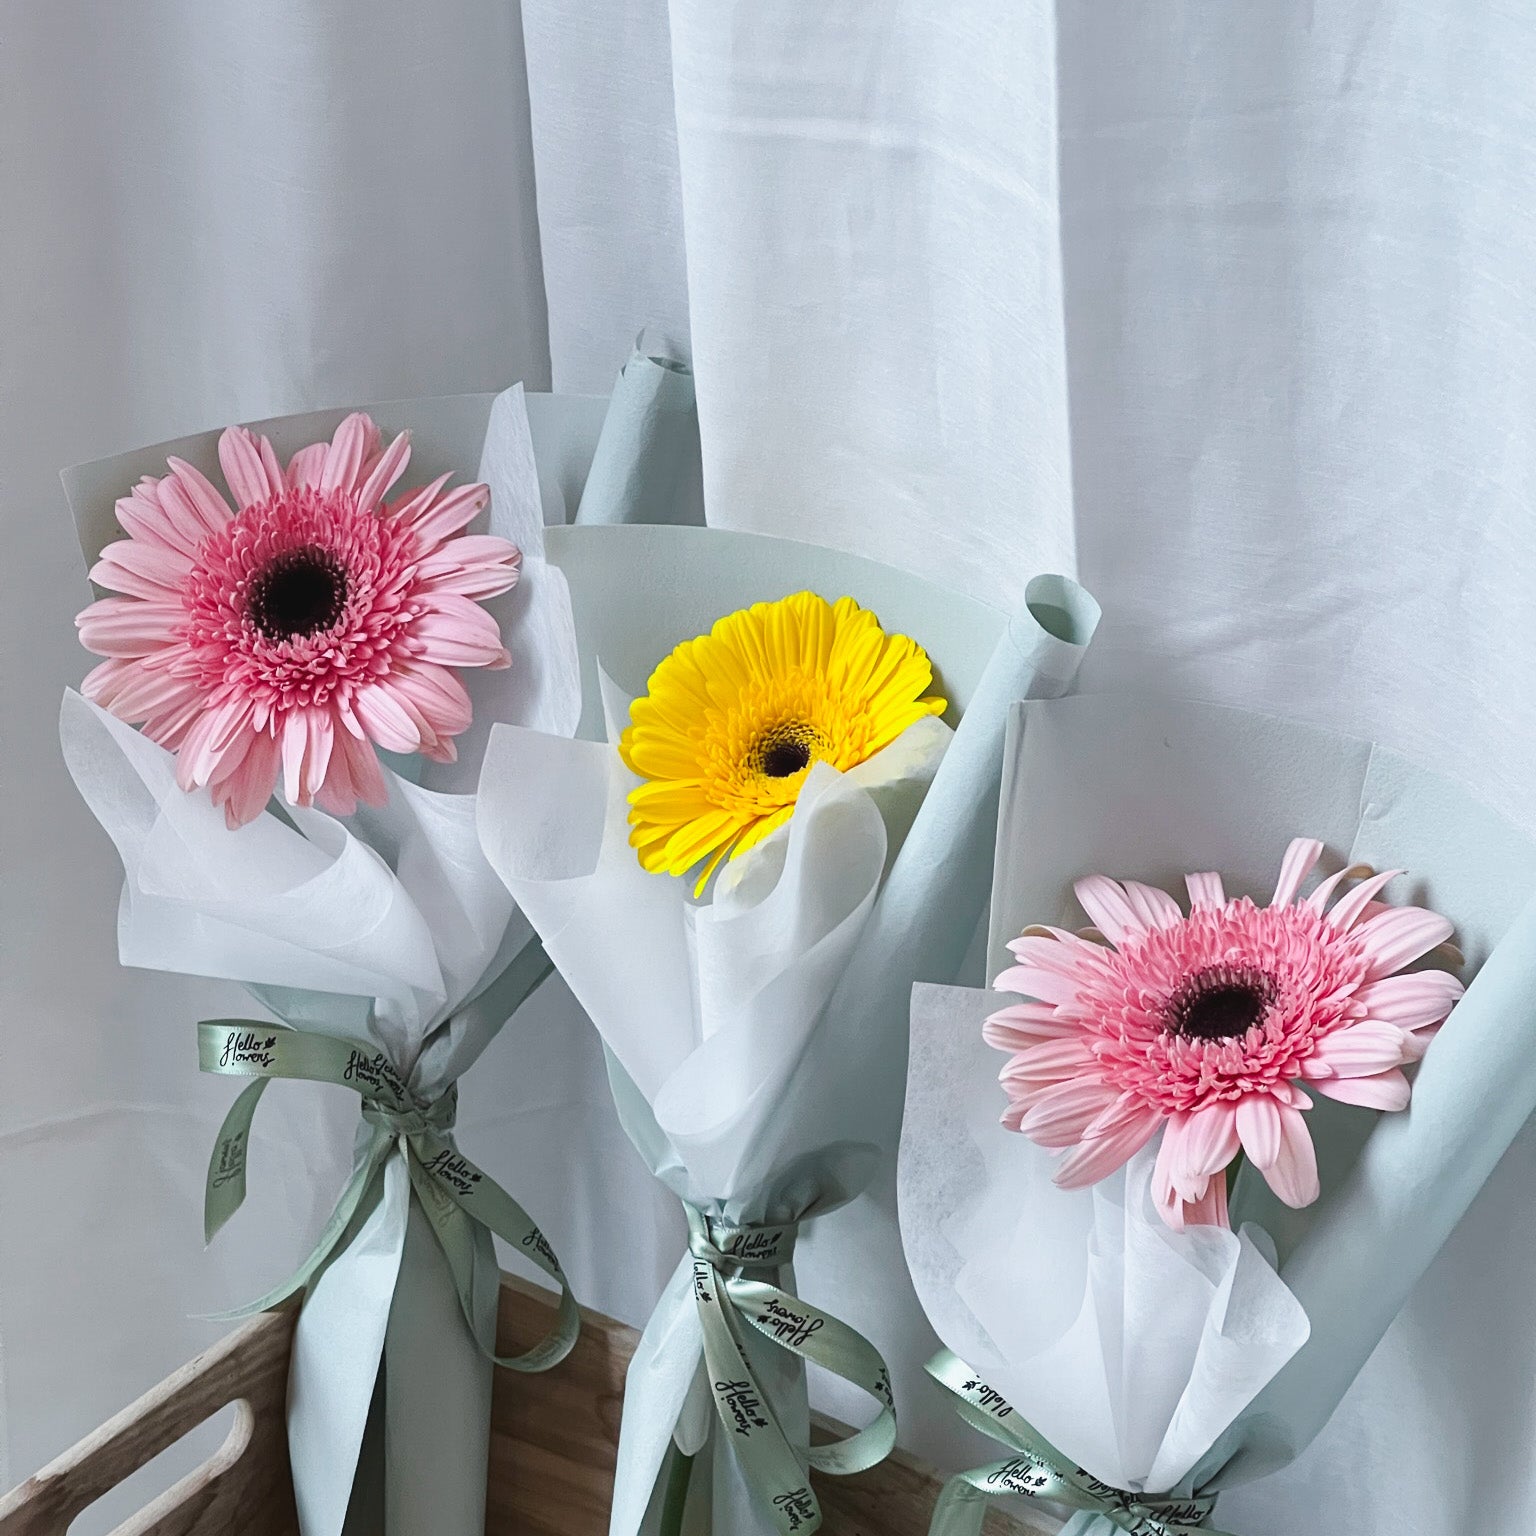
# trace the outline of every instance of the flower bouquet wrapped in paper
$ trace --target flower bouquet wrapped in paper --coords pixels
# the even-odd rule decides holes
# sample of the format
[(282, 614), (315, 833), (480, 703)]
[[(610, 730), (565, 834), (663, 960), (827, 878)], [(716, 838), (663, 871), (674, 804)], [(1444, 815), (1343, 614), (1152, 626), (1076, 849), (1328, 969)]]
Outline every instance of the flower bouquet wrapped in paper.
[[(68, 472), (66, 481), (102, 598), (80, 615), (81, 640), (104, 659), (62, 707), (61, 734), (70, 771), (125, 864), (118, 942), (125, 964), (243, 981), (271, 1017), (209, 1021), (198, 1028), (203, 1070), (249, 1079), (226, 1120), (209, 1167), (205, 1219), (210, 1237), (244, 1200), (249, 1132), (262, 1094), (276, 1076), (335, 1084), (357, 1095), (361, 1108), (352, 1173), (309, 1259), (248, 1311), (305, 1291), (293, 1356), (289, 1444), (304, 1536), (337, 1536), (346, 1518), (365, 1427), (381, 1376), (386, 1528), (392, 1533), (475, 1536), (483, 1529), (489, 1404), (499, 1272), (491, 1235), (498, 1234), (562, 1289), (560, 1316), (552, 1336), (510, 1366), (539, 1371), (559, 1360), (575, 1339), (576, 1308), (554, 1255), (531, 1218), (454, 1144), (456, 1084), (550, 967), (534, 934), (480, 851), (472, 790), (492, 721), (569, 734), (579, 718), (579, 679), (568, 591), (544, 558), (540, 485), (521, 388), (496, 396), (417, 401), (364, 413), (303, 416), (181, 441)], [(478, 466), (478, 484), (449, 478)]]
[[(874, 1345), (838, 1319), (839, 1295), (797, 1298), (791, 1261), (798, 1226), (854, 1198), (893, 1147), (907, 991), (915, 975), (953, 975), (982, 916), (1008, 700), (1067, 688), (1098, 617), (1091, 599), (1063, 578), (1038, 577), (1015, 619), (866, 560), (795, 543), (709, 529), (579, 528), (552, 531), (549, 550), (570, 581), (587, 689), (582, 741), (511, 727), (494, 732), (479, 787), (481, 835), (488, 854), (605, 1040), (619, 1113), (638, 1149), (687, 1210), (690, 1247), (652, 1314), (628, 1375), (611, 1530), (629, 1536), (659, 1500), (664, 1524), (730, 1533), (815, 1530), (821, 1515), (807, 1470), (844, 1474), (875, 1463), (894, 1441), (888, 1378)], [(869, 1394), (875, 1419), (849, 1441), (809, 1448), (805, 1367), (818, 1363)]]
[(1536, 1102), (1531, 1000), (1536, 990), (1536, 847), (1457, 787), (1374, 745), (1275, 718), (1208, 706), (1094, 697), (1017, 706), (1003, 786), (989, 952), (998, 991), (917, 987), (899, 1175), (902, 1235), (917, 1290), (945, 1349), (928, 1368), (991, 1443), (989, 1463), (951, 1480), (933, 1519), (940, 1536), (971, 1536), (991, 1498), (1014, 1493), (1056, 1502), (1075, 1536), (1174, 1536), (1224, 1526), (1215, 1495), (1286, 1464), (1320, 1429)]

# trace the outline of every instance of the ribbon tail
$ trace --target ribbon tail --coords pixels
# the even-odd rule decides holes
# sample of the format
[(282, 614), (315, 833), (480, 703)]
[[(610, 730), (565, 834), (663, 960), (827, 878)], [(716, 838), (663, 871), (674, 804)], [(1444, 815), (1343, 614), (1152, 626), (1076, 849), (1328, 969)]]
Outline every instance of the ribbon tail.
[(964, 1474), (948, 1478), (942, 1489), (931, 1516), (928, 1536), (978, 1536), (982, 1530), (990, 1495), (974, 1486)]
[(895, 1447), (897, 1427), (888, 1369), (879, 1352), (861, 1333), (832, 1315), (767, 1282), (734, 1278), (724, 1284), (744, 1319), (773, 1343), (818, 1365), (871, 1395), (881, 1407), (874, 1422), (843, 1440), (814, 1446), (810, 1452), (810, 1465), (823, 1474), (841, 1476), (865, 1471), (883, 1461)]
[(254, 1301), (241, 1307), (200, 1315), (201, 1320), (220, 1322), (238, 1321), (278, 1306), (308, 1285), (325, 1263), (350, 1225), (359, 1207), (393, 1148), (393, 1141), (386, 1135), (375, 1135), (341, 1195), (314, 1248), (289, 1279)]
[(694, 1259), (694, 1290), (701, 1323), (706, 1371), (717, 1414), (744, 1475), (782, 1536), (808, 1535), (821, 1527), (822, 1515), (805, 1467), (783, 1430), (755, 1373), (738, 1330), (740, 1317), (734, 1287), (751, 1283), (726, 1279), (706, 1260)]
[(246, 1172), (250, 1130), (258, 1104), (269, 1079), (258, 1079), (250, 1084), (237, 1096), (219, 1129), (205, 1179), (204, 1223), (205, 1243), (209, 1243), (244, 1202), (247, 1193)]
[(448, 1261), (466, 1321), (475, 1337), (473, 1224), (479, 1224), (519, 1251), (561, 1287), (556, 1319), (546, 1336), (520, 1355), (503, 1357), (482, 1342), (482, 1350), (500, 1367), (529, 1375), (549, 1370), (569, 1355), (580, 1333), (579, 1307), (555, 1253), (536, 1224), (502, 1187), (463, 1156), (444, 1138), (425, 1134), (416, 1139), (410, 1161), (410, 1178)]

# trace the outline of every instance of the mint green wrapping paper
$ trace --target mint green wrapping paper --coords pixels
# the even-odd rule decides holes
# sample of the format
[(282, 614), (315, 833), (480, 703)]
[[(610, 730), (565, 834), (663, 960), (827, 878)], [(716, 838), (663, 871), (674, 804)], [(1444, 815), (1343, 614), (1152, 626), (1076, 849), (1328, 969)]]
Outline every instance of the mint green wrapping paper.
[[(547, 548), (570, 582), (584, 676), (582, 741), (511, 728), (495, 732), (480, 781), (480, 830), (486, 850), (604, 1039), (621, 1120), (658, 1178), (692, 1208), (732, 1225), (791, 1223), (832, 1212), (855, 1196), (893, 1153), (906, 994), (919, 965), (958, 963), (983, 910), (1007, 701), (1023, 693), (1067, 687), (1098, 616), (1090, 597), (1060, 578), (1040, 578), (1033, 608), (1012, 619), (890, 568), (814, 546), (701, 528), (576, 528), (552, 531)], [(944, 749), (915, 816), (898, 814), (869, 780), (820, 765), (808, 778), (794, 817), (764, 863), (745, 858), (701, 906), (691, 902), (689, 882), (644, 873), (628, 844), (624, 800), (632, 782), (607, 739), (658, 659), (729, 611), (809, 587), (831, 600), (847, 593), (928, 649), (958, 729)], [(700, 1375), (702, 1341), (691, 1262), (686, 1255), (649, 1320), (628, 1376), (611, 1529), (618, 1536), (640, 1531), (674, 1437), (705, 1481), (706, 1523), (719, 1536), (742, 1536), (781, 1529), (743, 1474)], [(782, 1352), (748, 1339), (748, 1353), (778, 1418), (806, 1458), (805, 1372)], [(802, 1293), (835, 1316), (859, 1283), (845, 1271)], [(784, 1264), (772, 1279), (792, 1291), (795, 1270)], [(855, 1422), (869, 1422), (871, 1405), (861, 1397)]]
[[(1303, 1212), (1287, 1211), (1250, 1172), (1239, 1180), (1232, 1207), (1238, 1232), (1167, 1233), (1146, 1201), (1144, 1157), (1089, 1191), (1061, 1192), (1050, 1184), (1051, 1155), (996, 1123), (1005, 1101), (995, 1079), (1004, 1057), (980, 1042), (980, 1021), (1004, 1001), (1000, 994), (920, 986), (912, 998), (913, 1055), (901, 1159), (902, 1231), (916, 1286), (939, 1337), (992, 1383), (1041, 1435), (1113, 1487), (1156, 1493), (1218, 1492), (1285, 1465), (1316, 1435), (1536, 1102), (1536, 846), (1458, 787), (1373, 744), (1267, 716), (1197, 704), (1091, 697), (1016, 706), (1002, 788), (988, 970), (1002, 969), (1005, 942), (1031, 923), (1081, 926), (1071, 882), (1093, 871), (1176, 889), (1188, 870), (1220, 869), (1228, 892), (1266, 899), (1288, 839), (1304, 834), (1325, 840), (1325, 872), (1352, 863), (1409, 870), (1385, 894), (1431, 907), (1455, 922), (1470, 986), (1419, 1066), (1408, 1111), (1382, 1115), (1320, 1100), (1309, 1116), (1322, 1170), (1323, 1198)], [(1103, 1518), (1077, 1516), (1070, 1536), (1111, 1536)], [(997, 1448), (977, 1439), (975, 1462), (991, 1460)], [(1235, 1517), (1219, 1505), (1213, 1524), (1232, 1530)]]
[(647, 354), (643, 334), (615, 383), (574, 521), (583, 524), (704, 524), (699, 424), (693, 375), (688, 365), (674, 358)]
[[(472, 790), (484, 741), (494, 720), (512, 720), (567, 734), (577, 725), (579, 688), (570, 605), (564, 579), (542, 556), (543, 521), (575, 504), (601, 424), (602, 402), (535, 398), (532, 431), (520, 386), (499, 395), (456, 396), (368, 408), (385, 431), (412, 430), (411, 486), (446, 471), (491, 485), (490, 530), (513, 539), (525, 553), (519, 586), (491, 603), (514, 663), (508, 671), (465, 674), (476, 711), (456, 765), (405, 763), (390, 779), (390, 805), (342, 819), (289, 807), (232, 833), (207, 796), (178, 790), (171, 754), (71, 693), (60, 717), (66, 762), (93, 811), (117, 844), (126, 870), (118, 942), (124, 964), (241, 980), (270, 1011), (294, 1027), (365, 1040), (384, 1053), (422, 1102), (437, 1100), (471, 1067), (520, 1000), (491, 986), (534, 936), (480, 852)], [(498, 1269), (489, 1232), (472, 1229), (470, 1331), (444, 1253), (395, 1152), (308, 1292), (296, 1332), (289, 1409), (291, 1462), (303, 1536), (336, 1536), (344, 1528), (371, 1409), (381, 1434), (387, 1536), (482, 1536)], [(87, 557), (118, 533), (111, 504), (140, 474), (162, 473), (169, 452), (218, 477), (215, 432), (66, 471), (64, 479)], [(259, 424), (282, 455), (328, 436), (346, 412), (328, 411)], [(194, 1020), (183, 1020), (189, 1052), (195, 1049)], [(284, 1082), (270, 1092), (317, 1092)], [(374, 1404), (382, 1365), (385, 1396)]]

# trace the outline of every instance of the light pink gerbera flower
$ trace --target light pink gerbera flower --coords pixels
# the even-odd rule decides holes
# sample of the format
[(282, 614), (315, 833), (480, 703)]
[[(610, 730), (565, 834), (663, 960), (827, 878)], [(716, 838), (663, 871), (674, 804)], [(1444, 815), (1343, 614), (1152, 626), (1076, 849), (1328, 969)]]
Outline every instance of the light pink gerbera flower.
[[(1162, 890), (1094, 875), (1075, 883), (1078, 900), (1109, 944), (1055, 929), (1032, 929), (1009, 946), (1019, 963), (998, 976), (996, 986), (1037, 1000), (1001, 1009), (983, 1027), (987, 1043), (1012, 1054), (1000, 1077), (1010, 1101), (1002, 1122), (1048, 1148), (1067, 1149), (1054, 1178), (1062, 1188), (1081, 1188), (1112, 1174), (1164, 1128), (1153, 1179), (1153, 1195), (1168, 1225), (1227, 1224), (1227, 1168), (1241, 1149), (1285, 1204), (1303, 1208), (1320, 1193), (1315, 1151), (1303, 1113), (1313, 1102), (1301, 1084), (1339, 1101), (1380, 1110), (1405, 1109), (1411, 1089), (1402, 1066), (1418, 1060), (1464, 988), (1444, 969), (1397, 974), (1450, 937), (1453, 925), (1432, 911), (1382, 904), (1377, 895), (1399, 871), (1346, 870), (1326, 879), (1304, 900), (1298, 891), (1323, 851), (1317, 840), (1291, 842), (1269, 907), (1225, 898), (1219, 874), (1188, 875), (1189, 916)], [(1328, 907), (1350, 878), (1367, 877)]]
[(85, 678), (83, 693), (177, 754), (177, 779), (184, 789), (207, 786), (233, 828), (259, 815), (280, 776), (289, 802), (344, 814), (387, 797), (374, 746), (452, 762), (455, 736), (471, 723), (470, 699), (454, 668), (509, 665), (496, 623), (476, 602), (509, 590), (518, 580), (521, 557), (515, 545), (493, 536), (456, 536), (488, 502), (488, 487), (479, 483), (445, 491), (446, 475), (387, 504), (383, 499), (408, 465), (407, 433), (384, 445), (374, 421), (359, 412), (344, 419), (331, 441), (302, 448), (283, 470), (269, 441), (239, 426), (223, 432), (217, 452), (236, 510), (199, 470), (174, 457), (164, 478), (145, 477), (115, 508), (127, 538), (108, 545), (90, 575), (97, 584), (119, 594), (94, 603), (77, 618), (82, 643), (107, 659)]

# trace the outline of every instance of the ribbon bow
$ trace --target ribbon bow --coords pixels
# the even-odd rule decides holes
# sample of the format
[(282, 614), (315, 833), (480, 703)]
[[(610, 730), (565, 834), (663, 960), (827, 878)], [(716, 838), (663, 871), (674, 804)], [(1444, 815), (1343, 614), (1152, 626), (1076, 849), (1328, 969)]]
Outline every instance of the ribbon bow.
[(481, 1342), (480, 1349), (499, 1365), (520, 1372), (546, 1371), (568, 1355), (579, 1333), (579, 1310), (556, 1256), (532, 1219), (495, 1181), (459, 1153), (452, 1136), (457, 1104), (456, 1086), (430, 1104), (416, 1101), (385, 1055), (369, 1044), (261, 1021), (230, 1019), (201, 1022), (198, 1027), (200, 1070), (256, 1079), (240, 1093), (221, 1126), (208, 1170), (205, 1189), (205, 1237), (209, 1241), (245, 1200), (247, 1150), (253, 1117), (268, 1082), (275, 1078), (311, 1080), (350, 1087), (360, 1095), (367, 1133), (356, 1150), (353, 1172), (311, 1253), (287, 1281), (249, 1305), (216, 1315), (219, 1320), (234, 1320), (274, 1307), (309, 1284), (335, 1250), (350, 1238), (351, 1225), (389, 1157), (398, 1151), (449, 1265), (463, 1312), (475, 1338), (473, 1289), (476, 1225), (514, 1245), (561, 1287), (556, 1323), (544, 1339), (519, 1357), (498, 1357)]
[(1098, 1515), (1118, 1530), (1137, 1536), (1230, 1536), (1206, 1525), (1215, 1503), (1214, 1497), (1178, 1498), (1128, 1492), (1102, 1482), (1067, 1459), (1029, 1425), (996, 1390), (987, 1384), (962, 1360), (946, 1348), (927, 1361), (926, 1370), (959, 1400), (958, 1412), (970, 1425), (1015, 1453), (1004, 1459), (949, 1478), (935, 1507), (928, 1536), (976, 1536), (981, 1531), (988, 1499), (1011, 1494), (1046, 1500)]
[(746, 1350), (743, 1322), (784, 1350), (823, 1367), (872, 1395), (882, 1407), (872, 1424), (842, 1440), (809, 1448), (809, 1467), (829, 1475), (847, 1475), (868, 1469), (884, 1459), (895, 1445), (896, 1423), (888, 1370), (872, 1344), (846, 1324), (762, 1278), (749, 1278), (749, 1272), (774, 1272), (791, 1261), (798, 1224), (734, 1226), (708, 1217), (689, 1205), (687, 1212), (694, 1295), (701, 1323), (705, 1366), (715, 1407), (748, 1482), (783, 1534), (816, 1532), (823, 1516), (801, 1460), (788, 1440), (758, 1380)]

